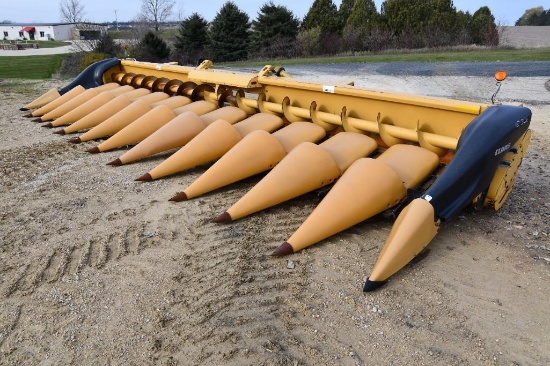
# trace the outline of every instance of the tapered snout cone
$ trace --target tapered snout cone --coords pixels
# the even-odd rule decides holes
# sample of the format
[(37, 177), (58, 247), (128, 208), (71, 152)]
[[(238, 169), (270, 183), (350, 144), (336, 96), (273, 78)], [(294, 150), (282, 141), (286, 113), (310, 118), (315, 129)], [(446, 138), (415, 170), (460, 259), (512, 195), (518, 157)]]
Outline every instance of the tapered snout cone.
[(165, 105), (160, 105), (155, 107), (149, 112), (140, 117), (130, 124), (119, 131), (107, 140), (96, 147), (101, 151), (106, 151), (127, 145), (134, 144), (141, 141), (156, 131), (177, 116), (176, 111), (192, 111), (197, 110), (201, 111), (210, 109), (211, 110), (217, 108), (213, 103), (202, 101), (198, 101), (173, 110)]
[(172, 200), (181, 200), (195, 197), (273, 168), (297, 145), (303, 142), (316, 142), (325, 136), (325, 132), (320, 126), (307, 122), (296, 122), (272, 134), (262, 130), (253, 131), (244, 138), (180, 194)]
[(344, 132), (336, 135), (320, 145), (307, 142), (301, 144), (293, 150), (267, 175), (235, 204), (227, 210), (227, 214), (234, 220), (275, 205), (322, 187), (335, 181), (349, 166), (352, 162), (371, 153), (376, 149), (377, 145), (373, 139), (360, 134)]
[(432, 205), (427, 201), (423, 199), (415, 199), (404, 209), (398, 217), (382, 250), (371, 274), (364, 285), (364, 292), (372, 291), (378, 288), (387, 281), (387, 279), (401, 269), (423, 250), (431, 241), (436, 235), (438, 228), (435, 222), (434, 209)]
[(107, 92), (105, 93), (101, 93), (90, 99), (79, 106), (69, 111), (63, 115), (51, 122), (51, 127), (56, 127), (70, 124), (75, 122), (91, 113), (111, 101), (115, 96)]
[(234, 123), (246, 117), (246, 113), (241, 109), (233, 107), (224, 107), (205, 114), (200, 117), (191, 112), (185, 112), (179, 115), (160, 128), (120, 157), (117, 162), (124, 164), (138, 160), (154, 154), (182, 146), (189, 142), (209, 125), (211, 116), (218, 116), (230, 124)]
[(74, 98), (85, 91), (84, 87), (78, 85), (66, 93), (55, 99), (49, 103), (32, 112), (30, 115), (33, 117), (43, 116), (45, 114), (51, 111), (65, 103)]
[[(47, 121), (59, 118), (64, 115), (76, 109), (100, 94), (109, 90), (102, 90), (97, 88), (86, 90), (80, 94), (66, 102), (61, 105), (53, 110), (43, 115), (41, 118), (42, 121)], [(120, 88), (125, 88), (123, 87), (117, 86)]]
[[(167, 94), (161, 92), (157, 93), (153, 93), (133, 102), (122, 110), (77, 138), (80, 141), (87, 141), (114, 135), (129, 125), (155, 108), (160, 106), (164, 106), (169, 108), (173, 106), (167, 102), (173, 98), (167, 98)], [(188, 103), (189, 99), (185, 97), (175, 100), (181, 103)], [(150, 104), (149, 102), (153, 97), (158, 98), (163, 98), (163, 100)]]
[(116, 133), (104, 142), (97, 146), (100, 152), (106, 151), (127, 145), (133, 144), (142, 140), (159, 128), (171, 120), (176, 117), (176, 116), (171, 109), (165, 106), (157, 106), (137, 119), (133, 122)]
[[(95, 127), (104, 122), (108, 119), (121, 111), (135, 101), (140, 101), (145, 104), (152, 104), (157, 102), (164, 101), (168, 98), (168, 94), (160, 92), (150, 93), (147, 89), (141, 88), (134, 91), (147, 94), (137, 97), (131, 92), (117, 96), (107, 103), (91, 113), (80, 119), (64, 129), (64, 133), (71, 133)], [(187, 98), (181, 97), (187, 104), (191, 101)]]
[(152, 179), (156, 179), (177, 173), (214, 160), (222, 156), (232, 147), (239, 142), (242, 138), (241, 134), (228, 122), (221, 120), (213, 122), (188, 143), (148, 173)]
[(47, 104), (60, 97), (59, 91), (57, 89), (53, 88), (39, 97), (34, 100), (23, 107), (21, 110), (27, 110), (39, 108), (46, 105)]
[[(398, 203), (406, 194), (406, 190), (398, 176), (388, 165), (374, 159), (366, 158), (357, 161), (353, 164), (328, 193), (323, 200), (300, 227), (287, 241), (295, 252), (348, 228), (368, 218), (385, 210)], [(280, 253), (283, 247), (273, 253), (275, 255), (286, 254), (290, 253)]]
[(375, 160), (367, 158), (358, 160), (351, 166), (297, 231), (280, 247), (272, 254), (277, 255), (287, 254), (300, 250), (369, 218), (393, 206), (406, 197), (407, 189), (415, 187), (423, 181), (437, 166), (439, 162), (438, 156), (433, 152), (416, 146), (406, 145), (394, 145)]

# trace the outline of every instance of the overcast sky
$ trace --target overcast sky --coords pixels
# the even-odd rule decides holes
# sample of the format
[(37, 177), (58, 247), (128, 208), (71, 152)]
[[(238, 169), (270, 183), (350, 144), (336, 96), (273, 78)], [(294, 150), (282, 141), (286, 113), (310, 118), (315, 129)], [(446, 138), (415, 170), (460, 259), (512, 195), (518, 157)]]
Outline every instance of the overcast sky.
[[(7, 20), (18, 23), (60, 22), (59, 10), (59, 0), (0, 0), (0, 21)], [(513, 25), (518, 18), (522, 16), (526, 9), (542, 6), (549, 10), (548, 0), (454, 0), (455, 7), (459, 10), (468, 11), (473, 14), (476, 10), (485, 5), (490, 8), (498, 23)], [(80, 0), (85, 8), (85, 18), (90, 21), (97, 22), (115, 21), (115, 10), (118, 21), (126, 21), (134, 19), (139, 12), (142, 0)], [(206, 20), (211, 21), (226, 0), (175, 0), (174, 16), (177, 20), (177, 14), (182, 14), (184, 18), (195, 12), (201, 14)], [(272, 0), (277, 5), (284, 5), (294, 13), (299, 19), (303, 19), (314, 0)], [(255, 18), (262, 4), (269, 0), (234, 0), (238, 7), (249, 15), (251, 20)], [(379, 10), (383, 0), (374, 0)], [(337, 0), (333, 2), (339, 7), (341, 0)]]

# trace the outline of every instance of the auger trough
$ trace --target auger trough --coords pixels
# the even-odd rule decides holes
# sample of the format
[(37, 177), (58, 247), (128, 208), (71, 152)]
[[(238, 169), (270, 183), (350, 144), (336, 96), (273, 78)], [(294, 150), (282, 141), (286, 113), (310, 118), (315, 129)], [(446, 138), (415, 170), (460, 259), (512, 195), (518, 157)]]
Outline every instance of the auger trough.
[[(266, 66), (257, 74), (214, 70), (208, 60), (195, 68), (115, 59), (108, 59), (91, 65), (66, 87), (49, 91), (23, 108), (37, 122), (45, 122), (45, 127), (61, 127), (55, 133), (62, 135), (80, 133), (68, 141), (76, 143), (98, 139), (104, 140), (87, 152), (98, 153), (127, 146), (133, 146), (109, 165), (118, 166), (175, 148), (180, 148), (160, 164), (137, 179), (146, 182), (182, 172), (198, 165), (214, 162), (200, 177), (170, 200), (175, 201), (189, 200), (261, 172), (270, 171), (239, 200), (212, 221), (216, 223), (227, 223), (328, 185), (330, 190), (302, 225), (273, 252), (274, 256), (290, 255), (378, 214), (397, 218), (363, 290), (374, 291), (424, 250), (437, 233), (439, 227), (468, 205), (499, 210), (512, 190), (516, 173), (529, 144), (531, 112), (528, 108), (495, 103), (489, 105), (360, 89), (350, 85), (332, 85), (294, 80), (281, 68)], [(495, 76), (498, 84), (507, 76), (501, 70)]]

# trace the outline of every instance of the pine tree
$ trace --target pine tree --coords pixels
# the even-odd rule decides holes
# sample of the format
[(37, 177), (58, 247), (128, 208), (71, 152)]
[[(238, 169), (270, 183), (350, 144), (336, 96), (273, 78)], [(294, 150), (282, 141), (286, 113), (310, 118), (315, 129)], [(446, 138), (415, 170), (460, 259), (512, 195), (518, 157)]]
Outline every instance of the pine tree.
[(153, 31), (149, 31), (133, 50), (133, 56), (141, 61), (156, 62), (165, 62), (170, 55), (170, 50), (166, 42), (155, 34)]
[(252, 44), (255, 51), (263, 51), (270, 57), (282, 56), (288, 53), (288, 48), (292, 46), (295, 42), (296, 37), (298, 33), (300, 22), (289, 9), (284, 6), (276, 6), (271, 0), (262, 6), (256, 20), (253, 21)]
[(250, 24), (248, 15), (239, 9), (232, 1), (227, 1), (218, 12), (211, 24), (209, 32), (209, 44), (213, 57), (213, 61), (217, 62), (234, 61), (246, 59), (248, 54), (249, 40), (249, 30)]
[(93, 48), (93, 52), (108, 55), (112, 57), (122, 56), (123, 52), (122, 46), (116, 43), (108, 32), (104, 32), (95, 44)]
[(373, 0), (357, 0), (347, 21), (347, 25), (349, 25), (359, 29), (366, 30), (372, 29), (377, 24), (379, 15), (376, 9), (375, 4)]
[(495, 19), (490, 10), (487, 6), (483, 6), (476, 11), (472, 17), (471, 28), (472, 39), (475, 44), (483, 45), (494, 46), (498, 45), (499, 41), (498, 33), (495, 22)]
[(338, 33), (341, 29), (341, 24), (340, 24), (338, 11), (335, 4), (330, 0), (315, 0), (304, 18), (301, 29), (308, 30), (319, 27), (322, 33)]
[(208, 40), (207, 29), (208, 23), (202, 16), (197, 13), (194, 13), (181, 22), (174, 46), (179, 57), (191, 64), (197, 64), (199, 60), (203, 58), (205, 50), (208, 44)]
[(346, 24), (348, 19), (356, 2), (356, 0), (342, 0), (342, 1), (338, 10), (340, 20), (342, 29)]

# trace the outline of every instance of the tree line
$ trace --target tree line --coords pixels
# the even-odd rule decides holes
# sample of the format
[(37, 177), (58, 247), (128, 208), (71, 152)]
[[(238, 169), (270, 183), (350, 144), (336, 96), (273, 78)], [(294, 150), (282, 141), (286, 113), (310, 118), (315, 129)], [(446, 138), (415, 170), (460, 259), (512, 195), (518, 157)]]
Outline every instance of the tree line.
[[(452, 0), (384, 0), (379, 12), (373, 0), (343, 0), (338, 8), (332, 0), (314, 0), (305, 17), (300, 20), (286, 7), (269, 1), (263, 4), (253, 20), (232, 1), (227, 1), (219, 10), (210, 23), (200, 14), (194, 13), (180, 21), (174, 41), (170, 45), (158, 36), (158, 29), (171, 16), (175, 0), (143, 0), (138, 22), (146, 31), (134, 37), (140, 41), (132, 44), (129, 50), (130, 56), (144, 61), (159, 62), (171, 59), (184, 64), (196, 64), (203, 59), (211, 59), (216, 62), (238, 61), (248, 59), (286, 58), (341, 54), (354, 54), (358, 52), (377, 52), (389, 49), (403, 49), (428, 48), (467, 45), (499, 46), (499, 33), (495, 18), (488, 6), (482, 6), (472, 14), (456, 9)], [(545, 23), (550, 12), (539, 8), (528, 9), (515, 25), (529, 25), (533, 23)], [(121, 49), (106, 35), (96, 51), (119, 56)], [(62, 4), (74, 10), (80, 0), (62, 0)]]
[(546, 10), (541, 6), (529, 9), (516, 21), (515, 26), (550, 26), (550, 9)]
[(193, 13), (181, 22), (174, 46), (174, 55), (186, 63), (195, 63), (201, 58), (210, 58), (218, 62), (252, 59), (305, 57), (343, 53), (372, 52), (397, 48), (420, 48), (474, 44), (490, 46), (498, 46), (499, 36), (494, 17), (487, 6), (480, 7), (474, 14), (456, 10), (452, 0), (387, 0), (382, 3), (382, 7), (379, 13), (373, 0), (343, 0), (338, 8), (332, 0), (315, 0), (303, 20), (299, 20), (287, 7), (274, 4), (271, 0), (260, 7), (257, 17), (253, 20), (232, 1), (225, 2), (210, 24), (199, 14)]

